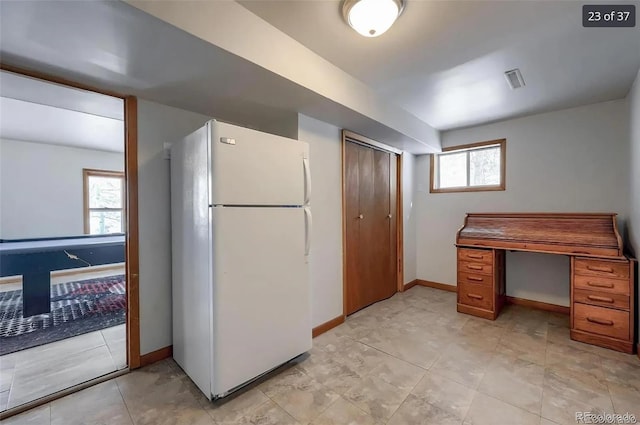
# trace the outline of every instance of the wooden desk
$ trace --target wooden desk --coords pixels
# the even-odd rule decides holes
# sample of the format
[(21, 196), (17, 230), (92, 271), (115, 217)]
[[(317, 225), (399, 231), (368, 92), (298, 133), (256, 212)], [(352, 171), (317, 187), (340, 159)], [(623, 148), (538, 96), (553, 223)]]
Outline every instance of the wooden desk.
[(457, 258), (457, 311), (493, 320), (497, 318), (505, 301), (505, 250), (521, 251), (569, 255), (571, 260), (571, 339), (633, 354), (635, 335), (635, 281), (634, 276), (635, 260), (624, 256), (622, 240), (617, 228), (616, 214), (506, 213), (468, 213), (463, 226), (456, 234)]

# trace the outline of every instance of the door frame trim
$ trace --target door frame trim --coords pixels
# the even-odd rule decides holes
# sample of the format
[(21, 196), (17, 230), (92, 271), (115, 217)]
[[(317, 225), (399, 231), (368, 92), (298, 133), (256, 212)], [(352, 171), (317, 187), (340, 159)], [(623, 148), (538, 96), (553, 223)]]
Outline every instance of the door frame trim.
[(363, 136), (351, 131), (342, 129), (342, 136), (343, 144), (346, 138), (351, 139), (357, 143), (367, 147), (375, 148), (376, 149), (386, 151), (398, 155), (402, 155), (402, 151), (396, 148)]
[(127, 359), (128, 369), (140, 368), (140, 338), (139, 315), (139, 245), (138, 222), (138, 182), (137, 139), (138, 130), (137, 119), (137, 98), (94, 86), (78, 82), (44, 72), (15, 66), (0, 62), (0, 70), (46, 81), (57, 84), (80, 89), (123, 99), (124, 103), (125, 145), (125, 164), (126, 204), (126, 221), (127, 225), (125, 254), (126, 274), (127, 306), (126, 328), (127, 332)]
[(341, 134), (341, 182), (342, 202), (341, 206), (342, 224), (342, 256), (343, 270), (342, 275), (343, 297), (343, 316), (347, 317), (347, 287), (346, 224), (347, 220), (346, 213), (346, 171), (345, 154), (347, 139), (363, 146), (387, 152), (396, 156), (397, 165), (396, 170), (396, 226), (396, 292), (404, 292), (404, 250), (403, 243), (404, 233), (403, 224), (404, 220), (403, 213), (402, 168), (403, 152), (395, 148), (360, 135), (351, 131), (342, 129)]

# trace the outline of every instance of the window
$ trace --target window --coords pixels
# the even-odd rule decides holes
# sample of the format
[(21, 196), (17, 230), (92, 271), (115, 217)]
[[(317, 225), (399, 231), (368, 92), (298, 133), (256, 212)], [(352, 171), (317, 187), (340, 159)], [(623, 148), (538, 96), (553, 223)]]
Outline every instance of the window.
[(456, 192), (505, 190), (506, 139), (500, 139), (466, 145), (444, 148), (442, 153), (431, 155), (430, 193)]
[(125, 216), (124, 211), (125, 188), (124, 183), (124, 173), (115, 171), (83, 169), (84, 191), (84, 229), (85, 233), (95, 235), (100, 234), (123, 233)]

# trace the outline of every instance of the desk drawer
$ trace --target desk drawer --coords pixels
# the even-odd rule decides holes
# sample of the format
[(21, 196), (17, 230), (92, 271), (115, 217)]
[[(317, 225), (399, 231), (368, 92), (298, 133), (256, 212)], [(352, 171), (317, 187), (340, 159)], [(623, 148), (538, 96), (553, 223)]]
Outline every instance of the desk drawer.
[(477, 263), (477, 262), (458, 261), (458, 268), (459, 272), (478, 274), (478, 273), (492, 275), (493, 273), (493, 266), (490, 264)]
[(629, 312), (612, 309), (575, 303), (573, 305), (574, 310), (573, 314), (574, 328), (583, 331), (619, 339), (628, 340), (630, 331)]
[(613, 294), (630, 295), (630, 284), (629, 280), (611, 279), (593, 276), (588, 276), (574, 275), (574, 289), (583, 289), (593, 291), (604, 292)]
[(464, 283), (471, 284), (488, 286), (492, 286), (493, 279), (493, 275), (485, 275), (473, 273), (467, 273), (460, 271), (458, 273), (458, 283)]
[(575, 274), (578, 275), (593, 276), (613, 278), (624, 279), (629, 279), (629, 262), (618, 261), (595, 260), (580, 258), (575, 258)]
[(493, 310), (493, 301), (494, 295), (493, 288), (490, 286), (462, 283), (464, 282), (458, 282), (457, 293), (458, 299), (458, 303), (481, 308), (487, 310)]
[(489, 250), (470, 249), (464, 248), (458, 248), (458, 261), (465, 261), (479, 263), (489, 264), (489, 265), (493, 264), (493, 251)]
[(580, 289), (574, 289), (574, 296), (573, 301), (580, 303), (600, 306), (604, 307), (628, 310), (630, 306), (629, 301), (629, 296), (620, 294), (603, 293)]

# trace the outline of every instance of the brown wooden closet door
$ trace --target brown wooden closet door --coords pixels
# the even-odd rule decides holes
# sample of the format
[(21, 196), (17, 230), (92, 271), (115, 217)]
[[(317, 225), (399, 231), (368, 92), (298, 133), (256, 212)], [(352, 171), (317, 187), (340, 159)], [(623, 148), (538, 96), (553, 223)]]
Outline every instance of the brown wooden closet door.
[(345, 198), (346, 276), (347, 280), (346, 303), (347, 315), (373, 303), (389, 297), (396, 292), (395, 269), (396, 258), (395, 235), (395, 189), (396, 175), (395, 156), (388, 153), (349, 142), (345, 144)]
[(376, 253), (375, 226), (376, 222), (374, 214), (375, 208), (375, 176), (374, 153), (373, 149), (359, 146), (359, 196), (360, 200), (359, 211), (359, 221), (360, 231), (358, 244), (359, 246), (359, 255), (358, 264), (360, 281), (358, 285), (360, 289), (358, 310), (359, 309), (376, 301), (377, 292), (376, 271), (372, 264), (376, 257)]
[(378, 301), (389, 297), (395, 293), (395, 283), (393, 279), (390, 259), (392, 254), (391, 239), (391, 219), (393, 215), (389, 218), (390, 210), (390, 196), (391, 192), (390, 183), (390, 160), (391, 154), (374, 149), (374, 191), (373, 208), (370, 214), (370, 223), (372, 254), (368, 259), (368, 264), (363, 265), (372, 271), (371, 284), (374, 293), (370, 303)]
[(346, 306), (347, 314), (357, 311), (362, 302), (360, 294), (364, 291), (359, 287), (361, 282), (359, 264), (360, 252), (359, 254), (360, 224), (359, 216), (360, 212), (359, 169), (359, 146), (352, 143), (345, 143), (344, 157), (345, 179), (344, 183), (345, 219), (345, 253), (346, 259), (345, 263), (346, 287)]

